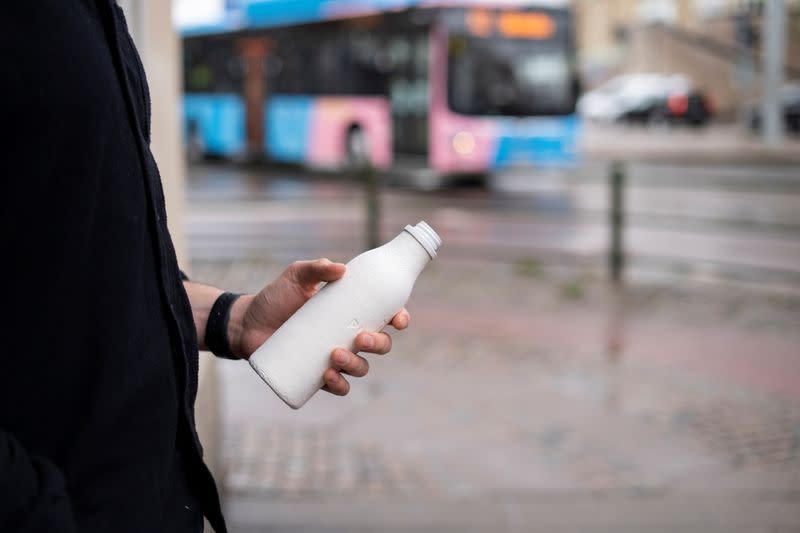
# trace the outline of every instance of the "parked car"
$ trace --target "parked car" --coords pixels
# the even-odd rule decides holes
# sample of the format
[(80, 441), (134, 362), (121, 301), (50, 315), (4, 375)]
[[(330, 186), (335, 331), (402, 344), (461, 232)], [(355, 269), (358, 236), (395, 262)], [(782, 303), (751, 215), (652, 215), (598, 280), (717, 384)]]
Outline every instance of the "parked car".
[(622, 122), (660, 124), (667, 123), (686, 123), (692, 125), (702, 125), (708, 122), (713, 114), (713, 106), (709, 95), (697, 88), (684, 75), (667, 75), (651, 73), (643, 74), (627, 74), (613, 78), (595, 89), (584, 94), (578, 102), (578, 112), (589, 120), (600, 122)]
[[(796, 134), (800, 134), (800, 80), (782, 85), (780, 92), (780, 98), (783, 111), (784, 126), (788, 133)], [(754, 104), (750, 114), (750, 123), (751, 129), (755, 132), (760, 131), (762, 119), (760, 106)]]

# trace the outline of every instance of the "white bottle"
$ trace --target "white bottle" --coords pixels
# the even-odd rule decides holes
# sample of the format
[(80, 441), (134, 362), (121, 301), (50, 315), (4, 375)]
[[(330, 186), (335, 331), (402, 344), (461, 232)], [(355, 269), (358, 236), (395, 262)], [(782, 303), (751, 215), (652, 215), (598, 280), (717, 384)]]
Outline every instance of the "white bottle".
[(249, 358), (250, 365), (278, 396), (294, 409), (298, 409), (323, 386), (323, 373), (330, 365), (331, 352), (338, 346), (353, 350), (355, 338), (360, 331), (377, 332), (384, 328), (396, 313), (401, 310), (407, 301), (417, 277), (430, 260), (434, 258), (442, 241), (435, 231), (422, 220), (415, 226), (409, 226), (389, 243), (361, 254), (348, 263), (345, 275), (337, 281), (328, 283), (296, 312), (260, 347)]

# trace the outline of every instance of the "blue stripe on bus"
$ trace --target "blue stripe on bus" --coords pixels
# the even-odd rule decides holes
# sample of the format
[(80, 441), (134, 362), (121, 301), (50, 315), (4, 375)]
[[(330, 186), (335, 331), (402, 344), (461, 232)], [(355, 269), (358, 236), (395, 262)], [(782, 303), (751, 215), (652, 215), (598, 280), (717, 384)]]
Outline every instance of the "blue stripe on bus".
[[(216, 20), (195, 24), (185, 24), (180, 27), (181, 35), (188, 36), (220, 33), (249, 28), (264, 28), (316, 22), (338, 18), (349, 18), (417, 7), (475, 6), (479, 7), (487, 5), (486, 0), (435, 1), (427, 0), (236, 0), (227, 2), (225, 9)], [(519, 8), (539, 5), (540, 2), (525, 0), (504, 0), (500, 4), (508, 8)], [(568, 0), (563, 0), (563, 6), (559, 2), (552, 7), (566, 7)], [(554, 0), (547, 0), (544, 5), (554, 4)]]
[(277, 26), (322, 20), (322, 8), (327, 2), (323, 0), (271, 0), (267, 1), (252, 1), (245, 6), (245, 18), (250, 27), (260, 27)]
[(210, 93), (186, 93), (183, 101), (184, 115), (184, 129), (185, 139), (189, 139), (192, 124), (198, 128), (204, 151), (208, 154), (219, 156), (232, 156), (242, 154), (246, 148), (244, 103), (240, 95), (222, 93), (218, 94)]
[(264, 140), (266, 151), (272, 159), (285, 162), (299, 163), (305, 160), (309, 141), (311, 113), (314, 101), (314, 97), (304, 96), (290, 96), (281, 95), (268, 98), (264, 110), (265, 114), (266, 132)]
[(492, 168), (520, 165), (532, 165), (552, 167), (568, 167), (574, 165), (577, 159), (577, 145), (580, 123), (575, 115), (566, 117), (546, 117), (519, 119), (499, 119), (499, 131), (498, 146)]
[(387, 10), (408, 8), (416, 4), (418, 0), (301, 0), (250, 0), (244, 8), (244, 19), (249, 27), (268, 27), (315, 22), (331, 19), (340, 16), (360, 16), (372, 14)]

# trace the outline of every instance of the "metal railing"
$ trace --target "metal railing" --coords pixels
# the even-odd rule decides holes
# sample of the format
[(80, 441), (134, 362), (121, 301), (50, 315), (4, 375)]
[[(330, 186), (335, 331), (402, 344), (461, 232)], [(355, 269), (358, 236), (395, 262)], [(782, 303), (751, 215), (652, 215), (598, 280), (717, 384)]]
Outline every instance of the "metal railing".
[[(640, 191), (647, 189), (650, 196), (657, 198), (659, 194), (658, 187), (665, 185), (686, 195), (752, 195), (753, 202), (762, 202), (759, 196), (765, 193), (800, 199), (800, 166), (796, 180), (784, 180), (766, 186), (759, 177), (710, 179), (691, 182), (692, 176), (662, 181), (631, 177), (631, 166), (638, 164), (653, 164), (653, 160), (644, 159), (638, 160), (611, 159), (600, 162), (606, 169), (607, 204), (603, 207), (579, 206), (569, 213), (569, 223), (575, 225), (606, 226), (608, 244), (603, 255), (608, 280), (615, 283), (623, 282), (632, 259), (639, 263), (677, 271), (691, 270), (691, 263), (702, 264), (707, 268), (722, 267), (721, 270), (737, 270), (745, 279), (778, 275), (790, 284), (800, 284), (800, 265), (784, 270), (758, 267), (746, 262), (737, 263), (742, 257), (731, 257), (728, 264), (714, 265), (712, 260), (686, 258), (685, 250), (665, 248), (657, 253), (645, 253), (630, 249), (625, 238), (630, 227), (663, 230), (685, 237), (700, 235), (710, 242), (718, 238), (736, 238), (740, 232), (756, 230), (764, 235), (795, 236), (800, 242), (800, 212), (796, 220), (766, 222), (749, 219), (746, 213), (732, 218), (730, 213), (698, 212), (696, 207), (688, 212), (670, 213), (668, 209), (633, 207), (626, 205), (626, 198), (631, 189)], [(381, 208), (382, 178), (379, 172), (370, 167), (358, 170), (358, 180), (363, 184), (365, 208), (364, 225), (364, 241), (367, 249), (380, 245), (383, 212)], [(538, 249), (534, 245), (531, 249), (536, 257), (549, 257), (562, 264), (571, 254), (552, 249)], [(564, 220), (563, 214), (552, 215), (546, 212), (536, 214), (537, 218), (531, 225)], [(751, 205), (753, 211), (769, 211), (770, 205)], [(499, 261), (516, 256), (513, 252), (504, 257), (499, 254), (493, 256)], [(494, 243), (487, 242), (488, 255)]]

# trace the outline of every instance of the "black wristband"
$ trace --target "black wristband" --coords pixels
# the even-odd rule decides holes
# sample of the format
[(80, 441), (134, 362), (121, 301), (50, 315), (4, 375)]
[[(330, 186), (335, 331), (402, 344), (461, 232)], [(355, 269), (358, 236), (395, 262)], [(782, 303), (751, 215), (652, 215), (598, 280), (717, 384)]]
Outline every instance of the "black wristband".
[(232, 354), (227, 331), (230, 316), (230, 312), (234, 302), (242, 295), (226, 292), (217, 298), (212, 307), (207, 321), (204, 339), (207, 349), (215, 355), (219, 357), (230, 359), (238, 359), (240, 358)]

